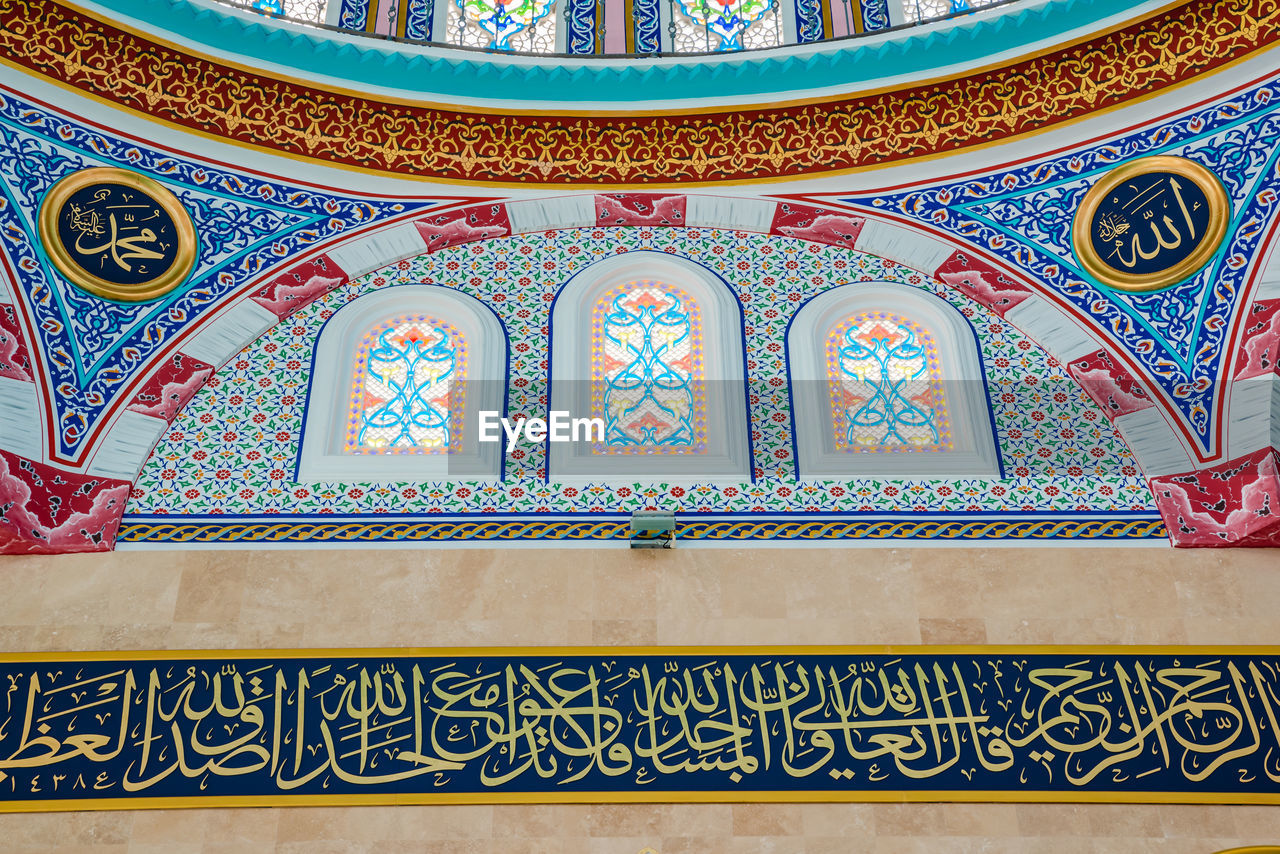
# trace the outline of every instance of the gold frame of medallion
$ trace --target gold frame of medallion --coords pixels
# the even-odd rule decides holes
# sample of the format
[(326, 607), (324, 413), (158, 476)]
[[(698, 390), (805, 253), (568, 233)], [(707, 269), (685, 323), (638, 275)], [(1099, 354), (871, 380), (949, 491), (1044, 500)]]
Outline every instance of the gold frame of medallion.
[[(1108, 287), (1128, 292), (1148, 292), (1168, 287), (1182, 281), (1203, 267), (1222, 245), (1231, 213), (1230, 202), (1225, 189), (1215, 174), (1200, 164), (1182, 157), (1166, 155), (1153, 155), (1128, 162), (1111, 170), (1089, 189), (1073, 218), (1071, 238), (1073, 252), (1085, 270), (1095, 279)], [(1195, 251), (1173, 267), (1156, 273), (1142, 274), (1128, 274), (1120, 272), (1102, 260), (1093, 248), (1089, 233), (1093, 217), (1105, 196), (1118, 186), (1135, 177), (1155, 171), (1173, 173), (1195, 183), (1205, 195), (1210, 205), (1208, 231)]]
[[(174, 194), (158, 182), (142, 174), (116, 167), (90, 167), (72, 173), (58, 180), (47, 192), (41, 202), (38, 217), (38, 231), (42, 246), (58, 272), (76, 286), (99, 297), (124, 302), (145, 302), (165, 295), (184, 283), (196, 264), (197, 239), (191, 215)], [(105, 280), (87, 271), (69, 253), (58, 236), (56, 222), (63, 205), (70, 196), (87, 185), (102, 183), (122, 185), (146, 194), (170, 216), (176, 226), (178, 246), (174, 261), (168, 270), (156, 278), (138, 285), (123, 285)]]

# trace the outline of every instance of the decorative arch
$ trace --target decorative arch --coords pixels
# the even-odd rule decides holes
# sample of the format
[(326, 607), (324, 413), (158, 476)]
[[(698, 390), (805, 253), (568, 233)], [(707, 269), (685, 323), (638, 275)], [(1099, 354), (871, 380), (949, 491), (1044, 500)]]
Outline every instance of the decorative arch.
[(1000, 476), (1001, 469), (976, 337), (967, 320), (949, 303), (920, 289), (888, 281), (845, 285), (823, 292), (800, 308), (789, 326), (786, 343), (791, 376), (792, 422), (798, 477), (897, 475), (955, 475)]
[[(113, 484), (133, 480), (166, 427), (202, 385), (223, 364), (274, 325), (316, 299), (362, 275), (399, 260), (482, 239), (565, 228), (604, 226), (727, 228), (792, 237), (865, 251), (936, 277), (1005, 318), (1060, 361), (1100, 405), (1127, 442), (1147, 477), (1158, 478), (1196, 469), (1159, 406), (1142, 394), (1141, 381), (1128, 373), (1125, 361), (1101, 346), (1103, 342), (1045, 294), (1038, 293), (1014, 271), (976, 249), (883, 215), (777, 199), (642, 192), (568, 196), (474, 204), (356, 233), (262, 277), (265, 284), (191, 326), (130, 382), (136, 390), (121, 415), (95, 429), (87, 471), (100, 481), (105, 474)], [(113, 537), (105, 536), (91, 546), (69, 550), (111, 549)], [(0, 435), (0, 451), (15, 452), (9, 433)], [(4, 553), (28, 547), (25, 542), (0, 546)], [(34, 401), (16, 406), (26, 414), (37, 409)], [(12, 302), (12, 296), (0, 292), (0, 303)], [(1182, 539), (1171, 525), (1175, 545)]]
[(431, 480), (501, 478), (500, 444), (478, 442), (478, 412), (504, 410), (507, 341), (497, 317), (476, 298), (441, 286), (410, 285), (390, 288), (357, 299), (340, 310), (324, 325), (315, 349), (297, 469), (299, 481), (339, 481), (417, 478)]
[(603, 440), (550, 443), (548, 476), (556, 480), (626, 479), (673, 481), (743, 480), (752, 477), (740, 305), (725, 283), (695, 262), (660, 252), (635, 251), (598, 262), (575, 276), (558, 293), (551, 317), (550, 410), (604, 421)]

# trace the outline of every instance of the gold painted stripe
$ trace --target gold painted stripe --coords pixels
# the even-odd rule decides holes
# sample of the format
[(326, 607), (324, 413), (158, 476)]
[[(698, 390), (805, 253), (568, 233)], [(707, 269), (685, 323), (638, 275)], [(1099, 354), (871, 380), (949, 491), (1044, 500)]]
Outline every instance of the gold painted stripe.
[[(803, 791), (769, 792), (735, 790), (675, 792), (643, 791), (618, 792), (474, 793), (408, 794), (292, 795), (86, 799), (80, 802), (58, 801), (30, 801), (19, 803), (0, 801), (0, 814), (158, 809), (328, 806), (457, 805), (667, 803), (948, 803), (1086, 803), (1180, 805), (1280, 805), (1280, 794), (1204, 793), (1061, 792), (1047, 791), (867, 791), (857, 792)], [(1271, 854), (1275, 849), (1263, 849), (1255, 854)]]
[[(630, 54), (635, 52), (634, 7), (634, 0), (624, 0), (624, 8), (623, 21), (625, 40), (625, 51)], [(605, 1), (606, 0), (602, 0), (602, 8)]]
[(401, 38), (406, 37), (408, 9), (410, 0), (398, 0), (395, 35)]

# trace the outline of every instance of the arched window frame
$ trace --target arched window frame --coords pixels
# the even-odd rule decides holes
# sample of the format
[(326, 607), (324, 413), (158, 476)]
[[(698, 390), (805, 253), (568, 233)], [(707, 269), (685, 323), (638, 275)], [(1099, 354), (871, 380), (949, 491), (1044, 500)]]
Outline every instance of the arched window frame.
[(592, 338), (591, 327), (596, 302), (611, 289), (635, 281), (660, 281), (682, 291), (698, 304), (702, 333), (702, 359), (706, 412), (706, 447), (702, 453), (594, 454), (591, 441), (549, 443), (548, 479), (568, 483), (612, 481), (678, 483), (744, 482), (751, 479), (750, 421), (747, 407), (742, 308), (729, 286), (700, 264), (666, 253), (640, 249), (597, 262), (576, 275), (559, 291), (551, 313), (550, 411), (568, 411), (571, 417), (591, 417)]
[[(473, 297), (445, 287), (432, 285), (400, 285), (362, 296), (335, 312), (321, 331), (314, 352), (296, 478), (304, 482), (332, 481), (359, 482), (422, 480), (501, 480), (501, 443), (478, 442), (478, 412), (482, 410), (505, 412), (508, 345), (501, 323), (489, 308)], [(460, 332), (467, 349), (464, 404), (461, 409), (460, 442), (448, 453), (420, 454), (349, 454), (342, 451), (348, 422), (356, 354), (366, 334), (384, 320), (408, 314), (423, 314), (447, 323)]]
[[(789, 327), (786, 341), (791, 387), (793, 439), (798, 479), (871, 476), (1000, 476), (1001, 467), (983, 367), (974, 330), (965, 317), (949, 302), (918, 288), (893, 282), (860, 282), (833, 288), (808, 301), (798, 310)], [(912, 450), (888, 452), (839, 450), (833, 426), (826, 344), (831, 331), (850, 316), (869, 311), (881, 311), (907, 318), (929, 331), (936, 345), (953, 444), (950, 450)]]

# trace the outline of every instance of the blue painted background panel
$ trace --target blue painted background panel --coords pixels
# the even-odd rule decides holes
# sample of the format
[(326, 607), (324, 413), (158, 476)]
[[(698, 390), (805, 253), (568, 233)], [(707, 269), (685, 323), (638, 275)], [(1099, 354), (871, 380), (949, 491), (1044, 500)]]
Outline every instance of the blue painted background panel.
[(0, 809), (93, 807), (100, 799), (188, 798), (370, 795), (387, 799), (679, 799), (712, 793), (728, 801), (796, 796), (846, 800), (986, 791), (995, 800), (1162, 800), (1173, 794), (1207, 802), (1280, 799), (1277, 724), (1280, 650), (1175, 649), (1149, 654), (1127, 648), (977, 649), (915, 648), (910, 652), (759, 650), (560, 650), (416, 655), (394, 650), (357, 655), (309, 653), (303, 658), (214, 656), (169, 659), (13, 662), (0, 665), (8, 701), (0, 733)]

